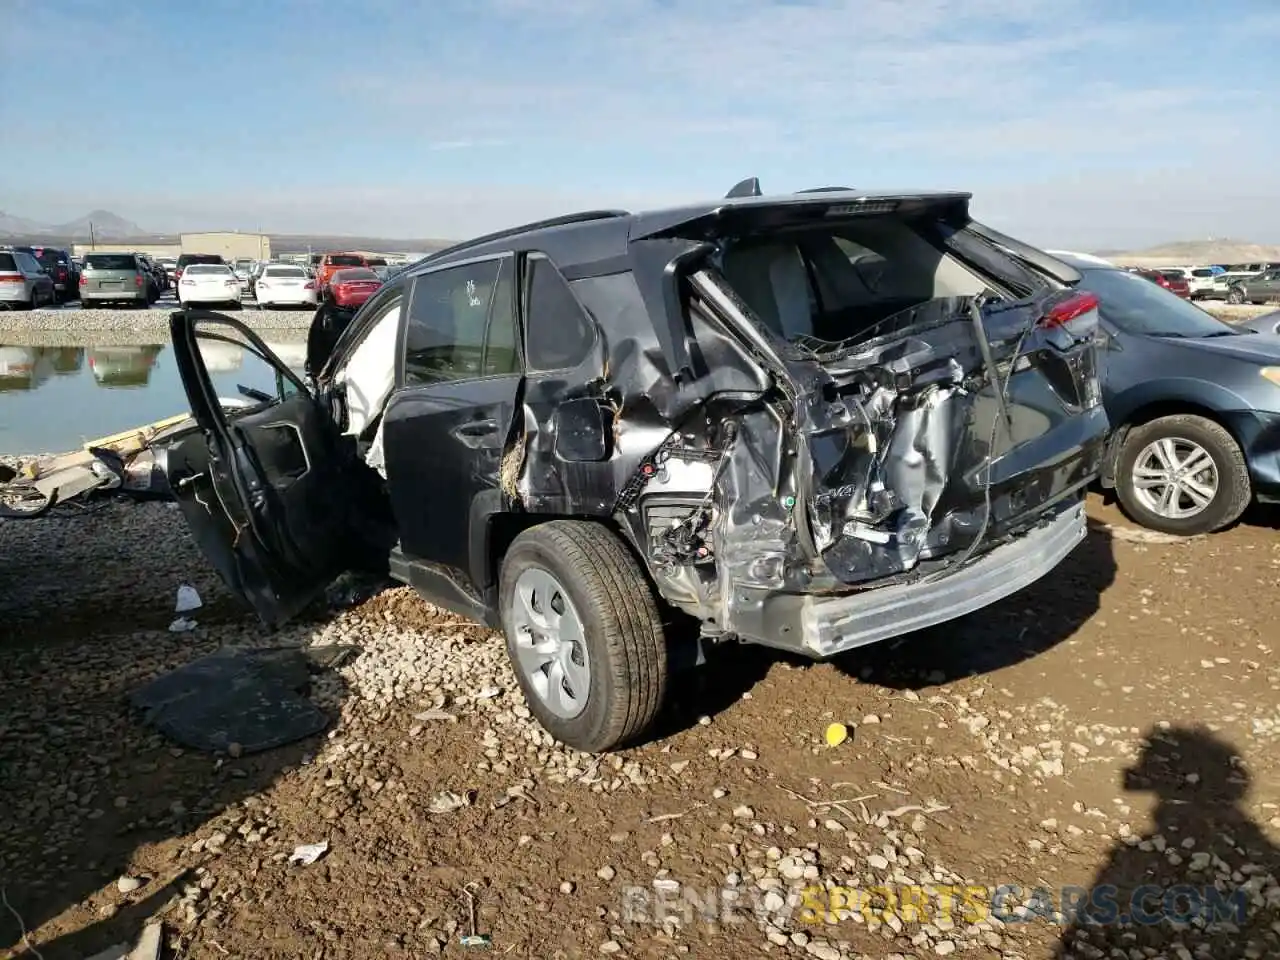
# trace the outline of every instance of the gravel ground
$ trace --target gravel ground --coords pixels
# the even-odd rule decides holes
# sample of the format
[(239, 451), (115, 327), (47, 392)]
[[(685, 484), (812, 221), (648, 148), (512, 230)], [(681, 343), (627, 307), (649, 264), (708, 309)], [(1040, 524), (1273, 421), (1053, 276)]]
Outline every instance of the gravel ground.
[[(143, 331), (167, 334), (169, 314), (179, 308), (177, 302), (166, 297), (148, 310), (125, 307), (114, 309), (82, 309), (75, 303), (55, 308), (30, 311), (0, 311), (0, 333), (8, 344), (13, 342), (12, 333), (27, 336), (51, 334), (64, 337), (88, 334), (101, 338), (102, 334), (135, 334)], [(222, 310), (255, 330), (306, 329), (314, 311), (308, 308), (261, 310), (251, 301), (247, 301), (241, 310)]]
[[(337, 615), (318, 610), (277, 634), (265, 634), (218, 583), (168, 504), (109, 503), (35, 522), (0, 523), (0, 648), (4, 653), (0, 732), (0, 884), (43, 958), (85, 957), (162, 919), (172, 955), (196, 958), (460, 955), (469, 919), (461, 888), (474, 882), (479, 925), (499, 955), (545, 959), (607, 955), (738, 960), (743, 956), (1049, 958), (1065, 946), (1077, 957), (1261, 958), (1280, 955), (1280, 796), (1275, 622), (1280, 621), (1280, 545), (1271, 513), (1215, 537), (1173, 542), (1131, 528), (1107, 505), (1091, 502), (1092, 534), (1053, 575), (1008, 601), (952, 625), (829, 664), (813, 665), (746, 648), (721, 651), (703, 673), (681, 680), (657, 740), (601, 760), (558, 747), (529, 718), (494, 634), (427, 606), (401, 587)], [(125, 693), (160, 673), (219, 647), (358, 643), (361, 655), (313, 684), (312, 697), (337, 713), (328, 733), (250, 758), (178, 750), (127, 708)], [(1058, 890), (1100, 883), (1243, 887), (1250, 906), (1244, 924), (1068, 928)], [(843, 889), (977, 887), (1019, 886), (1016, 923), (927, 903), (929, 914), (805, 914), (835, 904), (836, 893), (799, 900), (806, 883)], [(204, 598), (193, 633), (169, 633), (178, 584), (193, 584)], [(739, 898), (712, 923), (677, 905), (693, 894)], [(22, 935), (10, 911), (0, 909), (0, 956), (23, 955)], [(328, 841), (328, 854), (308, 867), (286, 863), (296, 844)], [(833, 720), (847, 724), (850, 739), (828, 747), (823, 732)]]

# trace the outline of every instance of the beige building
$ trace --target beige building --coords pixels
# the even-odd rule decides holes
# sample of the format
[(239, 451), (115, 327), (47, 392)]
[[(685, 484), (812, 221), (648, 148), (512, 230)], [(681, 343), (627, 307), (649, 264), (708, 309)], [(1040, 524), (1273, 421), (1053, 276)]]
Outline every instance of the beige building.
[(271, 258), (271, 248), (270, 239), (267, 235), (235, 232), (206, 232), (204, 233), (185, 233), (181, 235), (181, 252), (190, 254), (195, 253), (218, 254), (228, 261), (245, 258), (266, 260)]
[(200, 253), (221, 255), (228, 263), (237, 259), (269, 259), (271, 255), (271, 244), (268, 235), (232, 232), (182, 233), (179, 243), (138, 243), (127, 241), (100, 241), (94, 244), (78, 243), (73, 245), (73, 256), (80, 256), (93, 252), (107, 253), (124, 252), (145, 253), (155, 259), (177, 259), (182, 253), (193, 254)]

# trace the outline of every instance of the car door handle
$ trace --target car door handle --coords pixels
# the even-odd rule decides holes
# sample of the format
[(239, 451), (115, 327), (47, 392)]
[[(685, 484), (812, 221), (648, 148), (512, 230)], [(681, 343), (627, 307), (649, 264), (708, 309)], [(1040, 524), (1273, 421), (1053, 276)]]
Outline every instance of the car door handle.
[(498, 430), (497, 420), (491, 418), (466, 423), (454, 428), (451, 432), (452, 436), (469, 446), (477, 446), (485, 439), (496, 434)]

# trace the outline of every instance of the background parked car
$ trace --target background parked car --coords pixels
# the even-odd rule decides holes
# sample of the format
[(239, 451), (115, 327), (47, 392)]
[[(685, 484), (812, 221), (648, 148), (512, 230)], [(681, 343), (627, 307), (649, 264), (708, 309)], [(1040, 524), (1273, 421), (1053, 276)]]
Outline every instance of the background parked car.
[(1205, 298), (1214, 294), (1214, 288), (1213, 278), (1224, 271), (1221, 267), (1213, 266), (1198, 266), (1185, 269), (1185, 274), (1187, 278), (1190, 292), (1190, 299), (1195, 300)]
[(165, 271), (169, 287), (172, 287), (176, 282), (175, 274), (177, 266), (177, 260), (170, 258), (163, 258), (156, 261), (159, 266)]
[(336, 306), (348, 309), (356, 309), (372, 296), (382, 285), (382, 281), (371, 268), (350, 268), (336, 271), (331, 275), (327, 295)]
[(1101, 379), (1103, 399), (1113, 431), (1103, 468), (1102, 485), (1113, 488), (1127, 514), (1148, 528), (1188, 536), (1216, 530), (1235, 522), (1254, 498), (1269, 502), (1280, 500), (1280, 458), (1276, 457), (1274, 437), (1280, 429), (1280, 337), (1239, 330), (1147, 283), (1086, 258), (1054, 253), (1083, 274), (1075, 288), (1099, 296), (1102, 334)]
[(225, 261), (220, 255), (212, 254), (184, 254), (179, 256), (175, 268), (175, 282), (180, 282), (183, 272), (190, 264), (210, 264), (225, 265)]
[(364, 257), (358, 254), (346, 253), (326, 253), (322, 258), (317, 268), (317, 279), (322, 295), (326, 291), (330, 283), (332, 275), (339, 270), (358, 267), (368, 267)]
[(1234, 304), (1250, 303), (1257, 304), (1280, 301), (1280, 269), (1271, 269), (1256, 276), (1239, 280), (1232, 284), (1228, 291), (1227, 301)]
[(137, 253), (135, 255), (146, 271), (151, 285), (150, 298), (153, 302), (157, 300), (167, 285), (167, 278), (164, 277), (163, 272), (153, 260), (146, 254)]
[(1179, 271), (1167, 270), (1163, 271), (1146, 269), (1138, 269), (1131, 272), (1140, 276), (1178, 296), (1185, 298), (1190, 298), (1190, 289), (1188, 281)]
[(241, 284), (242, 293), (249, 293), (251, 288), (250, 279), (258, 262), (250, 258), (241, 258), (233, 261), (231, 265), (234, 273)]
[(255, 298), (261, 308), (288, 305), (316, 305), (318, 301), (317, 284), (309, 277), (305, 268), (290, 264), (274, 264), (268, 263), (263, 265), (263, 271), (255, 283)]
[(155, 300), (155, 279), (137, 255), (130, 253), (91, 253), (84, 256), (84, 266), (80, 282), (80, 299), (83, 307), (128, 303), (145, 308)]
[(36, 258), (24, 250), (12, 248), (0, 248), (0, 304), (21, 309), (33, 309), (44, 304), (54, 303), (56, 299), (54, 280)]
[(250, 295), (256, 299), (257, 295), (256, 286), (259, 279), (263, 274), (267, 267), (273, 265), (274, 261), (266, 260), (260, 260), (254, 262), (253, 268), (250, 270), (248, 280), (248, 291)]
[(224, 263), (210, 263), (202, 262), (189, 264), (184, 269), (178, 287), (178, 300), (184, 305), (207, 304), (227, 304), (239, 308), (242, 296), (240, 282), (230, 267)]
[(57, 300), (62, 301), (73, 299), (78, 294), (79, 267), (73, 263), (70, 253), (64, 249), (51, 247), (37, 247), (25, 248), (33, 255), (53, 280)]

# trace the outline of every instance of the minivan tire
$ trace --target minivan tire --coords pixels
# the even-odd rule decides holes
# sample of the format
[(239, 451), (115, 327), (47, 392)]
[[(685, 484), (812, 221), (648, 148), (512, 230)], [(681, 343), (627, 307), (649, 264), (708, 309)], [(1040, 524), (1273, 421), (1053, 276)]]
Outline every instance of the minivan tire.
[[(1247, 464), (1242, 450), (1228, 431), (1220, 424), (1206, 417), (1190, 414), (1179, 414), (1158, 418), (1130, 429), (1126, 435), (1118, 458), (1116, 474), (1116, 494), (1125, 512), (1132, 520), (1154, 530), (1181, 536), (1193, 536), (1219, 530), (1237, 521), (1252, 501), (1252, 488)], [(1141, 499), (1136, 484), (1135, 471), (1139, 458), (1149, 445), (1163, 439), (1180, 439), (1196, 444), (1211, 457), (1217, 477), (1217, 487), (1214, 497), (1204, 509), (1191, 517), (1180, 518), (1165, 517), (1149, 508)]]
[[(559, 520), (540, 524), (518, 535), (502, 560), (499, 587), (500, 612), (509, 657), (531, 713), (558, 741), (584, 752), (599, 753), (635, 742), (649, 729), (665, 701), (668, 672), (666, 637), (657, 601), (643, 569), (625, 544), (604, 525), (586, 521)], [(585, 706), (572, 719), (558, 715), (547, 705), (520, 664), (517, 653), (516, 584), (530, 570), (549, 573), (571, 603), (581, 623), (589, 680)]]

